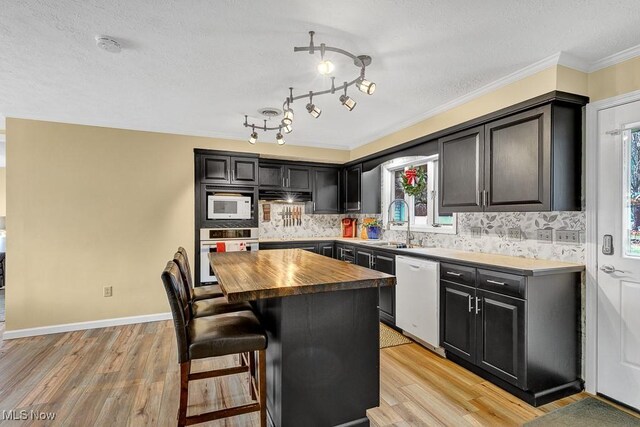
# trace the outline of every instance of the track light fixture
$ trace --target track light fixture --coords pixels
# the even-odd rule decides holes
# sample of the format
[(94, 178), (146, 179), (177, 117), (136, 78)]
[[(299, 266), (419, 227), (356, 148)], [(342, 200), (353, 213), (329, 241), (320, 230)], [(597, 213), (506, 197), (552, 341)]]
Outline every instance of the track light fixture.
[(249, 139), (249, 143), (251, 144), (255, 144), (257, 142), (258, 136), (257, 132), (255, 132), (255, 129), (254, 129), (251, 134)]
[(322, 110), (313, 104), (313, 92), (309, 92), (309, 102), (306, 106), (308, 113), (313, 117), (318, 119), (322, 112)]
[(285, 141), (280, 129), (276, 136), (276, 141), (278, 145), (284, 145), (285, 143)]
[[(293, 111), (290, 107), (290, 99), (288, 96), (286, 103), (286, 109), (284, 110), (284, 114), (282, 122), (285, 125), (291, 125), (293, 121), (294, 117), (294, 113)], [(290, 88), (290, 91), (292, 91), (292, 88)]]
[[(355, 55), (340, 48), (327, 46), (323, 43), (318, 46), (314, 45), (314, 31), (309, 31), (310, 41), (309, 46), (294, 47), (294, 52), (307, 52), (313, 56), (319, 49), (321, 60), (317, 68), (319, 73), (323, 75), (331, 74), (335, 69), (333, 62), (325, 58), (325, 52), (332, 52), (349, 57), (360, 71), (359, 75), (351, 81), (346, 81), (339, 87), (335, 87), (335, 78), (331, 76), (331, 88), (318, 91), (309, 91), (308, 94), (293, 96), (293, 88), (289, 87), (289, 95), (283, 103), (283, 116), (279, 125), (268, 127), (266, 120), (263, 126), (258, 125), (257, 128), (264, 131), (277, 130), (276, 140), (279, 145), (284, 145), (283, 132), (288, 134), (293, 130), (292, 125), (294, 117), (294, 112), (290, 105), (295, 101), (309, 97), (306, 109), (312, 117), (319, 118), (323, 111), (313, 103), (313, 97), (328, 94), (333, 94), (341, 89), (345, 92), (338, 98), (341, 104), (351, 112), (356, 105), (356, 101), (347, 95), (347, 88), (355, 84), (360, 91), (369, 95), (373, 94), (377, 85), (365, 78), (365, 70), (372, 63), (372, 58), (367, 55)], [(249, 142), (253, 144), (257, 141), (256, 127), (255, 123), (249, 123), (245, 114), (244, 126), (253, 128)]]
[(362, 77), (362, 78), (358, 80), (357, 85), (358, 89), (362, 92), (366, 94), (371, 95), (373, 94), (376, 88), (376, 84), (372, 82), (367, 80)]
[(351, 98), (347, 95), (347, 88), (346, 83), (348, 82), (345, 82), (344, 94), (339, 97), (339, 100), (344, 107), (351, 111), (353, 110), (357, 103)]

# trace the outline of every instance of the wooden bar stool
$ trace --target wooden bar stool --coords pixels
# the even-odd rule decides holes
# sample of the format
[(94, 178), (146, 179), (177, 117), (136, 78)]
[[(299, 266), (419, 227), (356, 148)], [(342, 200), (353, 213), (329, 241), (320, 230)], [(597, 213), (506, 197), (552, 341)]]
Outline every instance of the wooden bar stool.
[(197, 301), (204, 299), (223, 297), (223, 293), (219, 285), (209, 285), (194, 287), (189, 263), (187, 251), (183, 247), (179, 247), (178, 251), (184, 258), (185, 274), (188, 280), (188, 285), (190, 289), (190, 300)]
[(186, 291), (186, 293), (193, 317), (197, 318), (245, 310), (251, 310), (251, 305), (247, 302), (233, 303), (229, 303), (224, 296), (215, 297), (197, 300), (193, 294), (194, 289), (191, 285), (191, 276), (187, 257), (184, 254), (180, 249), (174, 254), (174, 261), (178, 266)]
[[(266, 369), (265, 350), (267, 346), (267, 336), (253, 312), (249, 311), (242, 311), (200, 318), (192, 318), (188, 302), (187, 294), (178, 265), (170, 260), (162, 274), (162, 279), (170, 304), (175, 328), (181, 376), (180, 387), (180, 399), (178, 415), (178, 426), (191, 425), (252, 412), (260, 412), (260, 426), (266, 427)], [(187, 416), (189, 382), (204, 379), (242, 373), (249, 373), (249, 392), (253, 402), (235, 407), (223, 409), (197, 415)], [(230, 355), (241, 354), (241, 361), (249, 361), (234, 367), (203, 372), (191, 373), (191, 360)], [(257, 351), (258, 355), (257, 367), (255, 355)]]

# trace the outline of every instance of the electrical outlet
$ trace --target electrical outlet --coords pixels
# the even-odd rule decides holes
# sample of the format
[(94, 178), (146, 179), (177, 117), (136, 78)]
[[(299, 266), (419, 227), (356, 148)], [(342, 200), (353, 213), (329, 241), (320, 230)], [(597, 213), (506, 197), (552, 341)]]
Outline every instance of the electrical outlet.
[(551, 243), (553, 239), (553, 230), (551, 229), (538, 229), (537, 232), (537, 240), (540, 242), (544, 242)]
[(113, 291), (112, 286), (105, 286), (103, 289), (103, 297), (112, 297), (113, 293)]
[(576, 230), (556, 230), (556, 241), (561, 243), (580, 244), (580, 232)]
[(522, 236), (522, 233), (520, 228), (509, 228), (508, 231), (507, 236), (509, 240), (521, 240)]
[(482, 228), (480, 227), (471, 227), (471, 234), (473, 238), (481, 238), (482, 236)]

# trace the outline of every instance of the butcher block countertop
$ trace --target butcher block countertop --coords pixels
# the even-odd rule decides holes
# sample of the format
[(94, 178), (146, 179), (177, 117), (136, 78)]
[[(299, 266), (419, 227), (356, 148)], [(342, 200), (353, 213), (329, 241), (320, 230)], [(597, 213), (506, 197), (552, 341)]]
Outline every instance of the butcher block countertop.
[(284, 249), (247, 252), (210, 253), (209, 259), (222, 290), (229, 302), (237, 302), (304, 294), (395, 285), (395, 277), (384, 273), (344, 262), (299, 249)]
[(349, 244), (373, 250), (382, 250), (405, 256), (412, 256), (445, 262), (460, 263), (480, 268), (495, 269), (523, 275), (532, 276), (578, 272), (582, 272), (586, 268), (582, 264), (549, 260), (529, 258), (489, 253), (475, 252), (434, 247), (428, 248), (421, 247), (407, 248), (396, 248), (376, 245), (374, 241), (357, 238), (327, 237), (307, 238), (260, 239), (260, 243), (289, 242), (306, 242), (331, 241)]

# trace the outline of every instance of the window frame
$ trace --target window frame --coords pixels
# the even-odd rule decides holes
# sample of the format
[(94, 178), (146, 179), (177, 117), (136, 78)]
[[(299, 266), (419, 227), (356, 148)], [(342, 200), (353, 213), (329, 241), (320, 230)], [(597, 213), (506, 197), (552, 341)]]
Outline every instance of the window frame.
[[(411, 212), (411, 230), (418, 232), (426, 232), (442, 234), (457, 234), (457, 216), (453, 213), (453, 221), (451, 225), (442, 225), (434, 226), (434, 219), (439, 217), (438, 206), (438, 177), (439, 157), (437, 154), (429, 156), (419, 156), (400, 158), (392, 160), (382, 165), (382, 178), (383, 224), (386, 226), (389, 220), (389, 205), (395, 199), (394, 195), (395, 189), (395, 173), (396, 171), (405, 169), (410, 166), (418, 166), (427, 165), (427, 173), (431, 175), (427, 182), (427, 189), (430, 193), (429, 199), (431, 203), (428, 207), (427, 224), (416, 224), (415, 219), (415, 203), (414, 196), (409, 196), (405, 194), (405, 199), (409, 206), (409, 212)], [(400, 231), (406, 231), (407, 225), (395, 225), (391, 224), (390, 229)]]

